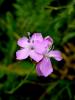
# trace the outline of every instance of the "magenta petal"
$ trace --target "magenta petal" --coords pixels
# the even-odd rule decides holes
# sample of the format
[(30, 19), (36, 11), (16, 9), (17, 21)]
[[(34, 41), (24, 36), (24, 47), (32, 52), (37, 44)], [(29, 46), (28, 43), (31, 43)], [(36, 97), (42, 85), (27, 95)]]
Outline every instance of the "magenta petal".
[(34, 33), (31, 38), (31, 40), (30, 38), (31, 42), (35, 41), (33, 42), (38, 41), (43, 41), (43, 38), (41, 33)]
[(46, 47), (48, 47), (52, 46), (53, 42), (53, 39), (49, 36), (48, 36), (44, 38), (44, 42), (43, 42)]
[(39, 62), (43, 57), (43, 55), (37, 53), (33, 50), (31, 50), (30, 55), (30, 56), (34, 61)]
[(49, 58), (44, 58), (43, 60), (38, 63), (36, 68), (39, 69), (37, 71), (38, 75), (40, 75), (46, 77), (53, 72), (53, 70), (51, 62)]
[(47, 48), (45, 46), (43, 42), (36, 41), (34, 44), (35, 50), (36, 52), (40, 54), (44, 54), (45, 53)]
[(20, 38), (17, 42), (17, 44), (21, 47), (25, 47), (28, 43), (28, 38), (24, 37)]
[(45, 39), (51, 41), (49, 42), (53, 43), (53, 39), (49, 36), (45, 37)]
[(39, 76), (43, 76), (43, 75), (40, 70), (39, 65), (38, 63), (36, 66), (36, 71), (38, 75)]
[(20, 60), (25, 59), (29, 56), (29, 50), (27, 49), (21, 49), (20, 51), (19, 49), (16, 53), (16, 59)]
[(62, 60), (61, 52), (57, 50), (52, 50), (48, 53), (49, 57), (53, 57), (54, 58), (58, 61)]

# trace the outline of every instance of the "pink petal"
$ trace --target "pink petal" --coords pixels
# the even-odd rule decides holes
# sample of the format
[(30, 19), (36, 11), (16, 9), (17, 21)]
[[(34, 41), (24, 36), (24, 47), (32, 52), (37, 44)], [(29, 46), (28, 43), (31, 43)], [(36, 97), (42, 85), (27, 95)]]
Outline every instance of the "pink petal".
[(49, 57), (53, 57), (54, 58), (58, 61), (62, 60), (61, 52), (57, 50), (52, 50), (48, 53)]
[(53, 72), (53, 70), (50, 59), (48, 58), (44, 58), (43, 60), (38, 63), (36, 67), (37, 73), (38, 75), (46, 77)]
[(36, 41), (35, 43), (34, 41), (34, 47), (36, 52), (40, 54), (44, 54), (45, 53), (47, 48), (45, 46), (43, 42)]
[(37, 53), (33, 50), (31, 50), (30, 55), (30, 56), (34, 61), (39, 62), (43, 57), (43, 55)]
[(19, 49), (16, 53), (16, 59), (20, 60), (25, 59), (29, 56), (29, 50), (27, 49), (21, 49), (20, 51)]
[(33, 42), (34, 41), (43, 41), (43, 38), (41, 33), (34, 33), (31, 38), (30, 40)]
[(38, 75), (39, 76), (43, 76), (43, 74), (42, 74), (38, 65), (38, 63), (36, 67), (36, 71)]
[(28, 38), (24, 37), (20, 38), (17, 42), (17, 44), (21, 47), (25, 47), (28, 43)]
[(52, 46), (53, 42), (53, 39), (49, 36), (48, 36), (44, 38), (44, 42), (43, 42), (46, 47), (48, 47)]

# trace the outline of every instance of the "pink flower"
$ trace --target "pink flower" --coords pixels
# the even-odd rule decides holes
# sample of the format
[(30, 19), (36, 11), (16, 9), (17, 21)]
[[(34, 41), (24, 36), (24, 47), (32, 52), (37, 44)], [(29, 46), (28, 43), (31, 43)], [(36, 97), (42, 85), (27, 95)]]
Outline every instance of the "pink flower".
[(57, 50), (50, 50), (52, 51), (47, 51), (44, 53), (44, 57), (43, 58), (36, 66), (36, 70), (38, 75), (41, 76), (47, 77), (47, 76), (53, 72), (52, 63), (51, 65), (50, 57), (52, 57), (56, 59), (58, 61), (62, 60), (61, 52)]
[(42, 33), (34, 33), (31, 38), (28, 39), (27, 37), (23, 37), (19, 39), (17, 43), (21, 48), (21, 49), (16, 52), (16, 59), (21, 60), (25, 59), (29, 57), (30, 57), (37, 62), (39, 62), (43, 57), (43, 55), (48, 47), (50, 46), (52, 41), (50, 37), (47, 37), (43, 39), (42, 35), (40, 34)]
[(53, 70), (50, 58), (53, 57), (55, 60), (60, 61), (62, 60), (61, 52), (57, 50), (51, 50), (47, 49), (45, 53), (42, 55), (44, 56), (42, 60), (36, 65), (36, 70), (38, 75), (41, 76), (47, 77), (47, 76), (53, 72)]
[(57, 50), (51, 50), (51, 48), (53, 44), (53, 39), (49, 36), (48, 36), (44, 38), (42, 37), (41, 33), (35, 33), (28, 39), (27, 37), (23, 37), (19, 39), (17, 43), (21, 48), (21, 49), (16, 52), (16, 59), (21, 60), (25, 59), (29, 57), (33, 59), (34, 61), (38, 62), (36, 66), (36, 70), (38, 75), (41, 76), (47, 77), (47, 76), (53, 72), (52, 64), (51, 63), (50, 58), (52, 57), (56, 59), (58, 61), (62, 60), (61, 52)]

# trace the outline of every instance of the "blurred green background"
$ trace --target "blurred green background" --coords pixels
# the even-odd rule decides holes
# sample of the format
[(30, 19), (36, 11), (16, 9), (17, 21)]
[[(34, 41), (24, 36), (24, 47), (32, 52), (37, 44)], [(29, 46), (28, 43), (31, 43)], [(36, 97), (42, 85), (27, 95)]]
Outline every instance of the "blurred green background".
[[(70, 100), (75, 100), (75, 45), (75, 0), (0, 0), (0, 100), (49, 100), (65, 100), (63, 99)], [(59, 50), (62, 52), (63, 60), (59, 62), (58, 62), (51, 58), (52, 62), (54, 71), (51, 75), (46, 78), (42, 77), (39, 77), (36, 73), (35, 67), (35, 63), (33, 62), (29, 59), (21, 61), (17, 61), (15, 55), (16, 51), (20, 48), (17, 45), (17, 41), (20, 37), (25, 36), (27, 36), (27, 32), (31, 32), (32, 33), (37, 32), (41, 32), (43, 36), (45, 36), (49, 35), (53, 38), (54, 42), (54, 48)]]

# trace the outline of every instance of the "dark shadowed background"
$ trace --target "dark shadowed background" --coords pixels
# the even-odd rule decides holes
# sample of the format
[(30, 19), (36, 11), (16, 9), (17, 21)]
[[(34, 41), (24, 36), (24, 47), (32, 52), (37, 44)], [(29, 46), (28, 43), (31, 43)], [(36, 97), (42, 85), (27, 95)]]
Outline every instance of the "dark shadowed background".
[[(0, 100), (49, 100), (75, 100), (75, 0), (0, 0)], [(20, 61), (17, 61), (15, 55), (16, 51), (20, 48), (17, 46), (17, 41), (20, 37), (25, 36), (27, 36), (27, 32), (31, 32), (31, 34), (37, 32), (41, 32), (43, 36), (45, 36), (49, 35), (53, 38), (54, 42), (54, 48), (60, 50), (62, 53), (63, 60), (59, 62), (58, 62), (53, 59), (51, 59), (54, 71), (53, 73), (46, 78), (42, 77), (39, 77), (36, 73), (35, 67), (35, 63), (28, 59)]]

